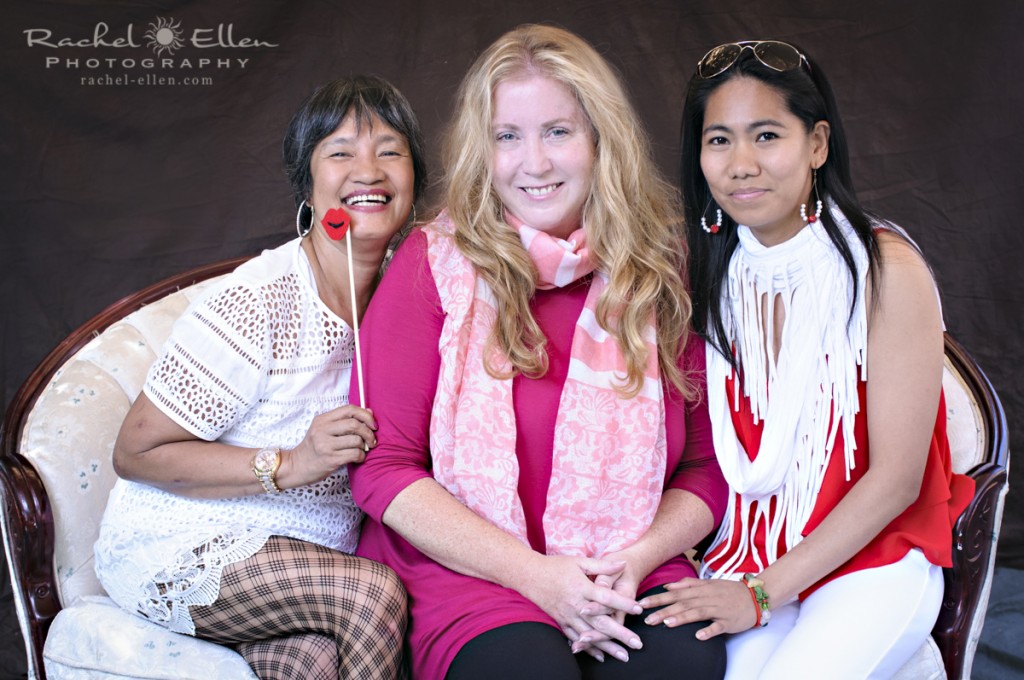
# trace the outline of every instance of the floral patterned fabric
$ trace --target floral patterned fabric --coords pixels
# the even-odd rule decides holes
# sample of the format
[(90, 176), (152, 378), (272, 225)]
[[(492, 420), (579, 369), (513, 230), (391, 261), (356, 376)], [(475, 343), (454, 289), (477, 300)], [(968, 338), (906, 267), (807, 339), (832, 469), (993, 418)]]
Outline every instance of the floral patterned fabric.
[(51, 627), (44, 650), (44, 660), (48, 680), (108, 680), (129, 678), (168, 679), (254, 680), (256, 676), (242, 657), (228, 647), (171, 632), (160, 626), (125, 612), (106, 597), (88, 597), (59, 613)]
[[(613, 337), (598, 325), (594, 310), (608, 280), (598, 271), (593, 279), (573, 335), (569, 370), (559, 403), (550, 484), (543, 521), (548, 554), (594, 556), (627, 547), (650, 526), (660, 502), (666, 467), (665, 414), (653, 323), (644, 332), (649, 352), (643, 385), (636, 397), (623, 398), (614, 389), (623, 376), (623, 360)], [(470, 508), (528, 545), (527, 524), (518, 488), (519, 470), (516, 454), (516, 429), (511, 379), (497, 380), (482, 369), (488, 362), (507, 371), (508, 361), (486, 356), (496, 311), (495, 297), (451, 239), (454, 227), (445, 212), (426, 228), (430, 266), (446, 317), (439, 344), (442, 363), (430, 428), (434, 475), (438, 482)], [(568, 284), (591, 269), (578, 263), (577, 253), (585, 251), (585, 233), (579, 229), (568, 242), (520, 225), (523, 241), (548, 288), (557, 286), (557, 272), (572, 271), (562, 282)]]
[[(174, 293), (135, 312), (112, 325), (65, 362), (39, 396), (22, 429), (19, 449), (41, 475), (50, 500), (54, 519), (54, 559), (59, 599), (67, 607), (58, 614), (47, 633), (44, 659), (49, 680), (92, 680), (120, 678), (217, 678), (253, 680), (254, 676), (240, 655), (230, 649), (168, 631), (116, 607), (106, 595), (95, 574), (93, 548), (108, 495), (117, 478), (111, 463), (111, 453), (120, 425), (134, 398), (140, 393), (146, 374), (174, 324), (191, 303), (218, 280), (211, 279)], [(29, 639), (26, 614), (19, 607), (19, 617), (25, 640)], [(29, 677), (39, 677), (43, 670), (30, 667)]]

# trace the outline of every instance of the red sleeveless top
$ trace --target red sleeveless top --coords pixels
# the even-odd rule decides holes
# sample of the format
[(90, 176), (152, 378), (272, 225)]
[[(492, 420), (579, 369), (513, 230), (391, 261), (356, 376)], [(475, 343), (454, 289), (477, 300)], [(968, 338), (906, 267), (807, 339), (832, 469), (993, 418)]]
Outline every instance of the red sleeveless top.
[[(944, 395), (940, 394), (939, 404), (919, 496), (905, 511), (893, 520), (871, 541), (845, 563), (801, 594), (801, 600), (824, 584), (840, 576), (859, 570), (892, 564), (900, 560), (913, 548), (918, 548), (932, 564), (949, 568), (952, 563), (952, 527), (974, 495), (974, 480), (965, 475), (953, 473), (946, 431), (946, 411)], [(856, 463), (847, 482), (844, 455), (832, 455), (813, 510), (801, 534), (806, 536), (815, 529), (867, 471), (869, 463), (866, 408), (862, 408), (855, 421), (856, 450), (854, 455)], [(758, 453), (764, 422), (755, 424), (748, 399), (741, 399), (739, 410), (732, 410), (732, 420), (738, 438), (749, 458), (754, 461)], [(765, 526), (762, 521), (748, 537), (750, 552), (736, 569), (737, 573), (760, 571), (754, 555), (765, 565)], [(708, 555), (720, 560), (735, 552), (741, 539), (740, 532), (734, 532), (729, 542), (721, 544)], [(737, 497), (726, 521), (740, 522), (741, 500)], [(858, 386), (860, 404), (866, 405), (866, 382), (861, 380)], [(844, 444), (841, 427), (834, 442), (834, 450), (842, 452)], [(758, 506), (756, 501), (751, 504), (748, 526), (753, 526), (753, 514)], [(727, 380), (728, 393), (733, 393), (733, 379)], [(778, 555), (785, 553), (785, 547), (780, 541)], [(774, 517), (774, 498), (768, 512)]]

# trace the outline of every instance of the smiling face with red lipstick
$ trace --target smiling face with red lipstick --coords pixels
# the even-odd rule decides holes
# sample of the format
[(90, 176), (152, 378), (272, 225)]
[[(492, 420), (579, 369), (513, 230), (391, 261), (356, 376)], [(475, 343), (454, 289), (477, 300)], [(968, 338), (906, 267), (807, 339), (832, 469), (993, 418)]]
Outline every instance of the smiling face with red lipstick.
[(812, 191), (812, 172), (826, 161), (829, 125), (821, 120), (808, 130), (802, 121), (789, 110), (783, 97), (778, 91), (753, 78), (737, 77), (720, 86), (708, 97), (701, 144), (700, 165), (715, 202), (738, 223), (746, 225), (764, 245), (774, 245), (789, 239), (806, 225), (800, 214), (800, 204), (809, 203)]
[(493, 101), (492, 142), (493, 187), (507, 210), (529, 226), (564, 239), (580, 226), (583, 207), (590, 193), (595, 154), (590, 124), (570, 90), (560, 82), (540, 74), (502, 81), (495, 90)]
[(351, 230), (355, 239), (388, 241), (408, 219), (414, 199), (414, 167), (407, 139), (374, 115), (364, 119), (348, 114), (333, 133), (322, 139), (313, 151), (310, 163), (313, 187), (311, 200), (318, 222), (330, 209), (341, 208), (351, 217)]

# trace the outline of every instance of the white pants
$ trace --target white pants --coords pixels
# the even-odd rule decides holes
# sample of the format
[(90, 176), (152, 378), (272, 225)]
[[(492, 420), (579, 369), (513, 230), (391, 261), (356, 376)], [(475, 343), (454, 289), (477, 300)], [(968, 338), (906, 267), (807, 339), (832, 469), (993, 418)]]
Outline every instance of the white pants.
[(726, 636), (728, 663), (726, 680), (890, 679), (928, 638), (939, 611), (944, 588), (941, 568), (929, 563), (920, 551), (915, 549), (897, 563), (856, 572), (839, 578), (821, 587), (802, 602), (794, 601), (773, 610), (768, 626)]

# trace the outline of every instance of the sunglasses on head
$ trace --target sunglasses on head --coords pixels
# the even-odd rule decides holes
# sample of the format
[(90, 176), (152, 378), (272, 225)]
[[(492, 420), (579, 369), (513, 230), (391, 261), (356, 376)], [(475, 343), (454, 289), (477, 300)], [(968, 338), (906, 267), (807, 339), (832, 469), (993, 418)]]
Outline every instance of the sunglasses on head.
[(759, 62), (769, 68), (781, 72), (797, 69), (804, 63), (810, 71), (810, 66), (806, 57), (793, 46), (785, 42), (767, 40), (763, 41), (745, 41), (723, 44), (708, 51), (698, 63), (698, 75), (703, 79), (709, 79), (724, 73), (735, 64), (745, 49), (750, 49)]

